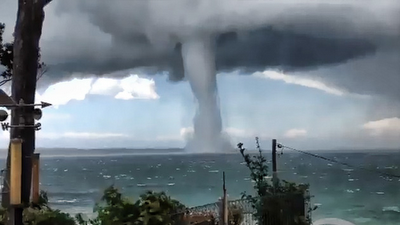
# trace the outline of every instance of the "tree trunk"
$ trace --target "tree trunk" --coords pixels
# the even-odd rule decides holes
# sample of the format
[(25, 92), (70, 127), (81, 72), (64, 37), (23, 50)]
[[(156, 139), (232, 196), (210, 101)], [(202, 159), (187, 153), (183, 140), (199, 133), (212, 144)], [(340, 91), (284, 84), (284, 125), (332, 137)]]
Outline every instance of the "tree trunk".
[[(39, 41), (41, 36), (44, 17), (43, 7), (49, 2), (45, 0), (18, 0), (18, 6), (17, 19), (14, 34), (14, 55), (13, 64), (12, 87), (12, 98), (18, 103), (21, 99), (28, 104), (33, 104), (36, 90), (36, 84), (39, 50)], [(29, 204), (30, 198), (32, 171), (32, 165), (31, 158), (35, 148), (35, 130), (30, 127), (25, 129), (11, 129), (10, 138), (22, 138), (23, 142), (22, 147), (22, 191), (21, 195), (23, 204)], [(15, 125), (20, 123), (20, 117), (23, 116), (26, 125), (34, 125), (33, 113), (33, 107), (26, 107), (22, 109), (12, 109), (11, 125)], [(9, 206), (9, 177), (10, 159), (8, 153), (7, 162), (6, 178), (3, 185), (5, 194), (3, 194), (3, 206)]]

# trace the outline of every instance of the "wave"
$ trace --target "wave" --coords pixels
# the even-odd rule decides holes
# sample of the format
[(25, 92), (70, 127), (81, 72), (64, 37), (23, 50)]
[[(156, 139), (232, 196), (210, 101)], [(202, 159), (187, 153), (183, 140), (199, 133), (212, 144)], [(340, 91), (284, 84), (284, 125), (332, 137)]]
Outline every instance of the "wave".
[(138, 187), (151, 187), (160, 188), (164, 187), (173, 186), (176, 184), (174, 183), (161, 184), (155, 183), (139, 183), (135, 185)]
[(100, 190), (96, 189), (88, 189), (90, 190), (82, 191), (49, 191), (46, 193), (50, 196), (57, 196), (74, 195), (81, 196), (88, 195), (97, 194), (101, 192)]
[(324, 219), (320, 219), (314, 222), (313, 221), (313, 225), (356, 225), (348, 221), (342, 219), (336, 218), (322, 218)]
[(49, 203), (52, 205), (62, 205), (75, 203), (79, 202), (78, 199), (67, 199), (51, 200), (50, 198)]

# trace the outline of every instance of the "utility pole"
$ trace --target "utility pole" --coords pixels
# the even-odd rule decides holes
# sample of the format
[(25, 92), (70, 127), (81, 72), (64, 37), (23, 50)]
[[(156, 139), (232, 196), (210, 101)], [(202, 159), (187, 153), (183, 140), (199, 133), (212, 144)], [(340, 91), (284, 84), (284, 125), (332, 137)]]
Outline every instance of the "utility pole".
[(275, 189), (277, 186), (278, 181), (277, 172), (277, 160), (276, 156), (277, 150), (277, 141), (278, 140), (274, 139), (272, 141), (272, 158), (273, 174), (273, 182)]
[[(23, 210), (27, 202), (23, 202), (24, 178), (23, 180), (24, 169), (23, 165), (24, 161), (24, 157), (22, 148), (23, 144), (23, 140), (19, 138), (14, 138), (10, 140), (10, 153), (9, 158), (10, 162), (9, 177), (10, 182), (6, 182), (9, 186), (8, 198), (9, 202), (9, 218), (8, 224), (13, 225), (23, 225)], [(4, 110), (0, 110), (0, 120), (2, 129), (5, 131), (10, 129), (15, 130), (31, 130), (34, 132), (41, 129), (41, 124), (37, 123), (32, 125), (26, 125), (24, 118), (27, 116), (21, 113), (19, 123), (15, 125), (4, 122), (8, 117), (8, 113)], [(26, 104), (22, 101), (18, 104), (13, 101), (13, 99), (1, 91), (0, 94), (0, 107), (18, 109), (40, 105), (44, 108), (52, 105), (48, 103), (36, 104)], [(42, 116), (42, 110), (36, 107), (29, 116), (34, 120), (40, 120)], [(38, 193), (38, 180), (35, 188)], [(36, 158), (38, 162), (39, 155), (35, 154)], [(36, 166), (37, 171), (39, 165), (37, 161)], [(38, 174), (35, 176), (38, 178)]]
[[(18, 0), (18, 5), (17, 18), (14, 32), (13, 61), (12, 90), (12, 97), (15, 102), (22, 102), (33, 105), (35, 96), (38, 66), (39, 50), (39, 43), (42, 31), (44, 16), (44, 6), (49, 3), (49, 0)], [(16, 107), (12, 108), (11, 128), (10, 137), (11, 140), (18, 138), (23, 139), (22, 148), (22, 164), (21, 197), (22, 205), (29, 204), (30, 198), (32, 171), (32, 163), (31, 158), (35, 148), (35, 134), (33, 113), (35, 107), (31, 106), (25, 107)], [(10, 180), (10, 147), (7, 158), (6, 181), (3, 190), (2, 206), (10, 208), (10, 188), (8, 184)], [(26, 128), (14, 127), (21, 125), (22, 121), (24, 125), (31, 126), (31, 128)], [(14, 225), (13, 221), (9, 220), (7, 224)], [(11, 216), (14, 212), (9, 211)], [(22, 215), (15, 215), (16, 218)], [(15, 212), (20, 214), (21, 212)]]

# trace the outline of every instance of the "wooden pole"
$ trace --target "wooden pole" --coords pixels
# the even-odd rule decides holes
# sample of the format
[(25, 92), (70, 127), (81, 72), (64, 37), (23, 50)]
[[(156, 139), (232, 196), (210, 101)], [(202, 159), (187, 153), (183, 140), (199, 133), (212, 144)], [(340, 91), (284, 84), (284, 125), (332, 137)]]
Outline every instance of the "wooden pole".
[[(18, 0), (18, 7), (16, 23), (14, 31), (13, 62), (12, 87), (12, 97), (16, 103), (22, 100), (27, 104), (33, 104), (35, 98), (39, 56), (39, 43), (42, 31), (44, 16), (44, 7), (50, 0)], [(12, 128), (10, 134), (10, 139), (19, 138), (23, 139), (22, 149), (21, 153), (22, 159), (21, 202), (27, 205), (30, 201), (32, 170), (31, 158), (35, 148), (35, 129), (18, 129)], [(24, 107), (24, 109), (16, 108), (12, 110), (11, 119), (11, 125), (21, 125), (21, 118), (23, 118), (22, 122), (26, 125), (34, 125), (33, 113), (34, 107)], [(7, 169), (5, 185), (3, 189), (5, 193), (2, 197), (2, 205), (6, 207), (11, 206), (10, 193), (13, 188), (9, 188), (7, 182), (11, 181), (11, 175), (8, 168), (11, 168), (11, 145), (7, 159)], [(19, 225), (22, 218), (22, 211), (24, 210), (19, 208), (15, 210), (9, 207), (10, 217), (14, 217), (15, 221), (9, 220), (7, 224), (12, 225)]]
[[(33, 104), (36, 90), (36, 82), (38, 69), (39, 53), (39, 45), (44, 17), (44, 6), (49, 3), (49, 0), (36, 0), (34, 1), (18, 0), (18, 7), (16, 23), (14, 31), (13, 58), (12, 91), (12, 97), (14, 101), (18, 103), (22, 100), (28, 104)], [(35, 142), (35, 133), (34, 129), (18, 129), (12, 128), (10, 134), (11, 139), (15, 138), (19, 138), (23, 139), (22, 150), (22, 189), (21, 198), (23, 203), (29, 203), (31, 190), (32, 162), (31, 158), (34, 150)], [(12, 110), (11, 117), (11, 125), (21, 125), (21, 117), (25, 125), (34, 125), (33, 112), (33, 107), (25, 107), (22, 109), (17, 107)], [(7, 162), (6, 178), (3, 185), (2, 206), (7, 208), (10, 204), (9, 188), (8, 184), (10, 181), (10, 153), (11, 147), (9, 147)]]
[(277, 175), (277, 161), (276, 157), (277, 149), (277, 141), (278, 140), (274, 139), (272, 141), (272, 158), (273, 174), (273, 183), (275, 188), (277, 185), (278, 180)]
[(40, 194), (40, 187), (39, 185), (40, 181), (40, 153), (36, 153), (33, 155), (32, 162), (32, 202), (36, 204), (39, 202)]

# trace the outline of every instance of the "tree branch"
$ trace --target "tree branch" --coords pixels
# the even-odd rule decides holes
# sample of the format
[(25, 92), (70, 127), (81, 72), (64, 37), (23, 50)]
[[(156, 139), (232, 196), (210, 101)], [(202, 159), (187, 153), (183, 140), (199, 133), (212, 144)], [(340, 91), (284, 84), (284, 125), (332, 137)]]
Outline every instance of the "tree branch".
[(0, 87), (7, 83), (8, 82), (12, 80), (11, 78), (6, 78), (8, 79), (2, 79), (4, 80), (0, 81)]

